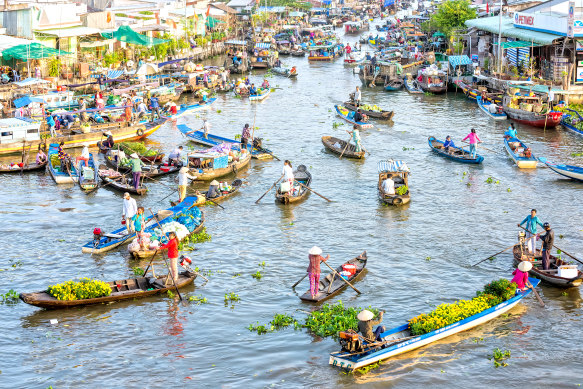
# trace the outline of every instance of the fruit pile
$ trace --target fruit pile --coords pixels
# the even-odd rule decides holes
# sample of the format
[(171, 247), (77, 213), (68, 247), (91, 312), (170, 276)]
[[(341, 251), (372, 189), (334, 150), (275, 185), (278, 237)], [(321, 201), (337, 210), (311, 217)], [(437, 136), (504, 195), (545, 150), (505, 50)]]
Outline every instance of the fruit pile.
[(157, 155), (158, 153), (156, 150), (150, 149), (145, 146), (143, 142), (123, 142), (119, 144), (125, 153), (129, 155), (134, 152), (138, 153), (140, 156), (149, 157)]
[(60, 284), (48, 286), (47, 293), (59, 300), (74, 300), (87, 299), (107, 296), (111, 294), (111, 288), (106, 282), (98, 280), (93, 280), (89, 278), (81, 278), (79, 282), (69, 281)]
[(505, 279), (491, 282), (485, 286), (483, 291), (478, 291), (476, 296), (471, 300), (460, 300), (450, 304), (441, 304), (436, 309), (429, 313), (419, 315), (409, 320), (409, 327), (411, 331), (411, 335), (420, 335), (428, 333), (479, 313), (485, 310), (501, 303), (513, 297), (516, 292), (516, 285)]

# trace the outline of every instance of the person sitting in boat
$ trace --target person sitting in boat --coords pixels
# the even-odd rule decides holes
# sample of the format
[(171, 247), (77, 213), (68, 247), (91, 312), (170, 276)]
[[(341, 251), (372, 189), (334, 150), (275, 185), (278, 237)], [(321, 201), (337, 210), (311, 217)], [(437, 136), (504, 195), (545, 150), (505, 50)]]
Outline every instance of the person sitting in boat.
[(266, 89), (270, 87), (270, 85), (267, 79), (264, 79), (263, 84), (262, 82), (261, 88)]
[(544, 230), (546, 231), (544, 235), (539, 234), (535, 235), (537, 240), (542, 240), (542, 264), (543, 270), (550, 270), (550, 253), (552, 249), (554, 242), (554, 232), (551, 228), (550, 224), (546, 221), (543, 225)]
[(83, 148), (80, 156), (76, 157), (76, 165), (80, 166), (79, 165), (79, 161), (83, 161), (85, 166), (86, 166), (87, 168), (90, 155), (89, 150), (89, 143), (85, 142), (84, 144), (83, 142)]
[(173, 150), (169, 155), (169, 162), (175, 166), (182, 166), (183, 152), (183, 146), (179, 146)]
[(71, 158), (67, 153), (65, 153), (63, 149), (64, 143), (65, 142), (61, 141), (58, 147), (57, 151), (58, 157), (61, 163), (61, 168), (62, 172), (70, 172), (70, 168)]
[(385, 327), (379, 325), (373, 332), (373, 326), (380, 324), (382, 321), (384, 312), (380, 310), (379, 315), (377, 320), (373, 320), (374, 318), (374, 314), (368, 310), (362, 310), (357, 316), (358, 321), (359, 319), (358, 328), (359, 331), (367, 342), (373, 343), (377, 341), (381, 341), (381, 334), (385, 331)]
[(384, 194), (391, 195), (395, 195), (395, 185), (394, 181), (391, 177), (387, 177), (384, 181), (383, 179), (382, 185), (381, 187), (384, 193)]
[(219, 186), (219, 182), (215, 180), (214, 180), (210, 183), (209, 188), (205, 195), (208, 198), (212, 199), (220, 196)]
[(138, 105), (137, 110), (137, 119), (139, 120), (143, 117), (147, 116), (148, 112), (147, 106), (143, 100), (141, 100)]
[(321, 271), (320, 266), (320, 262), (328, 260), (330, 256), (328, 255), (325, 257), (322, 256), (322, 251), (319, 247), (315, 246), (309, 250), (309, 265), (307, 271), (309, 276), (310, 286), (310, 293), (313, 300), (319, 294), (319, 282)]
[(36, 162), (39, 166), (47, 161), (47, 157), (43, 150), (42, 149), (40, 144), (38, 147), (38, 151), (36, 157)]
[(249, 91), (250, 96), (256, 96), (257, 94), (257, 89), (253, 83), (252, 83), (250, 88)]
[(114, 141), (112, 133), (109, 131), (107, 131), (103, 134), (107, 137), (105, 141), (103, 142), (102, 143), (102, 148), (109, 149), (113, 148), (114, 144)]
[(456, 147), (452, 139), (451, 140), (451, 136), (447, 135), (446, 139), (443, 146), (445, 151), (449, 153), (450, 152), (450, 148), (452, 148), (452, 149)]
[(355, 144), (355, 151), (357, 152), (361, 152), (361, 139), (359, 133), (358, 126), (354, 124), (352, 132), (347, 130), (345, 131), (352, 136), (353, 141)]
[(504, 136), (506, 139), (513, 138), (517, 138), (517, 131), (513, 123), (512, 122), (506, 131), (505, 130)]
[(251, 132), (248, 122), (244, 127), (241, 136), (241, 150), (246, 149), (247, 149), (248, 146), (247, 146), (251, 137)]
[(366, 122), (367, 120), (367, 116), (363, 114), (360, 108), (355, 112), (353, 120), (358, 123), (361, 122)]
[(513, 280), (512, 278), (511, 283), (515, 283), (517, 286), (517, 288), (523, 291), (532, 286), (531, 285), (528, 280), (528, 273), (532, 268), (532, 263), (529, 261), (521, 261), (517, 267), (512, 274), (514, 275)]
[(175, 115), (177, 112), (178, 108), (176, 104), (172, 101), (168, 101), (164, 106), (164, 110), (172, 115)]

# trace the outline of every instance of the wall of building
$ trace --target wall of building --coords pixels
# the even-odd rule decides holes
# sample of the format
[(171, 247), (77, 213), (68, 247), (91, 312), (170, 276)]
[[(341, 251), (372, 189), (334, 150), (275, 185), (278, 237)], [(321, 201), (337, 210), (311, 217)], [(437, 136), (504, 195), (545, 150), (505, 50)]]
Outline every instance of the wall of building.
[(29, 39), (33, 39), (32, 24), (32, 13), (33, 11), (30, 7), (29, 9), (13, 10), (1, 12), (2, 27), (6, 28), (6, 34)]

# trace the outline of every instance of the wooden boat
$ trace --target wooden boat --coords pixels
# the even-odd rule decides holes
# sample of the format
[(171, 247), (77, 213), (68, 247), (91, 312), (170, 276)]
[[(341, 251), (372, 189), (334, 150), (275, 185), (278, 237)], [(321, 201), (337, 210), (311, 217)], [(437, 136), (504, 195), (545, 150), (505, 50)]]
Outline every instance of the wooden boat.
[(268, 97), (270, 95), (271, 91), (271, 89), (269, 88), (264, 88), (266, 89), (261, 88), (257, 88), (257, 94), (255, 95), (250, 95), (249, 98), (250, 101), (261, 101)]
[(305, 186), (301, 186), (296, 184), (294, 185), (295, 189), (293, 194), (289, 192), (282, 193), (279, 187), (275, 194), (276, 201), (277, 201), (283, 204), (295, 203), (305, 199), (310, 190), (305, 187), (310, 187), (312, 177), (305, 165), (299, 165), (296, 171), (294, 171), (294, 175), (295, 181), (298, 181)]
[[(580, 125), (583, 121), (583, 117), (576, 110), (566, 109), (572, 113), (566, 114), (568, 113), (563, 114), (560, 124), (564, 127), (578, 134), (579, 135), (583, 135), (583, 127)], [(573, 117), (573, 113), (576, 114), (577, 118)]]
[[(208, 199), (214, 202), (220, 202), (236, 194), (242, 186), (243, 182), (241, 179), (235, 179), (231, 184), (231, 189), (228, 191), (221, 191), (221, 192), (220, 196), (212, 198)], [(206, 199), (206, 196), (203, 194), (202, 196)]]
[(341, 49), (339, 45), (331, 43), (332, 44), (327, 44), (312, 46), (308, 47), (309, 52), (308, 57), (308, 61), (333, 61), (337, 58), (343, 54), (343, 50)]
[(417, 80), (419, 87), (425, 92), (436, 94), (446, 93), (447, 89), (447, 75), (443, 71), (439, 70), (427, 70), (421, 72), (421, 80)]
[(547, 114), (541, 113), (546, 110), (546, 104), (543, 103), (541, 98), (536, 96), (513, 96), (505, 95), (503, 99), (503, 106), (505, 111), (509, 118), (517, 122), (543, 128), (553, 128), (561, 123), (562, 112), (552, 111)]
[(144, 195), (147, 193), (148, 189), (144, 186), (142, 181), (137, 190), (133, 184), (133, 176), (130, 174), (123, 175), (116, 177), (109, 176), (105, 174), (100, 170), (98, 174), (104, 184), (103, 183), (102, 187), (106, 187), (123, 193), (127, 192), (133, 194), (140, 195)]
[(297, 77), (298, 74), (295, 66), (291, 68), (277, 67), (273, 67), (271, 70), (272, 72), (289, 78), (293, 78)]
[[(236, 173), (240, 170), (248, 165), (251, 158), (251, 154), (244, 151), (244, 154), (236, 161), (234, 160), (228, 163), (226, 167), (214, 168), (214, 164), (217, 157), (213, 155), (209, 155), (202, 153), (192, 153), (188, 154), (190, 170), (190, 174), (194, 175), (198, 178), (196, 180), (209, 181), (229, 174)], [(224, 155), (219, 156), (224, 158)]]
[(456, 147), (454, 148), (450, 147), (450, 152), (445, 151), (443, 147), (444, 142), (435, 138), (436, 137), (431, 136), (428, 139), (429, 147), (436, 153), (447, 158), (458, 162), (470, 164), (478, 164), (483, 163), (484, 157), (476, 153), (476, 157), (472, 158), (469, 151), (462, 148)]
[[(126, 143), (122, 143), (114, 144), (114, 150), (118, 147), (126, 153), (126, 155), (130, 155), (133, 153), (137, 153), (142, 161), (148, 163), (157, 162), (161, 162), (165, 155), (164, 153), (159, 153), (154, 155), (148, 156), (143, 155), (138, 152), (134, 150)], [(100, 146), (100, 153), (105, 154), (111, 149), (107, 148), (103, 148)]]
[(0, 167), (0, 174), (3, 173), (17, 173), (42, 170), (46, 168), (48, 161), (43, 162), (45, 163), (38, 164), (35, 162), (26, 164), (21, 167), (14, 165), (14, 168), (10, 167)]
[(295, 49), (292, 49), (290, 52), (291, 55), (297, 57), (303, 57), (307, 54), (306, 53), (303, 49), (299, 48)]
[[(165, 285), (167, 275), (160, 275), (154, 278), (139, 277), (107, 282), (111, 288), (111, 294), (107, 296), (95, 298), (76, 300), (59, 300), (53, 297), (44, 291), (20, 294), (20, 299), (28, 304), (43, 308), (52, 309), (64, 308), (102, 303), (147, 297), (152, 295), (164, 293), (175, 288), (174, 284), (171, 280)], [(193, 282), (197, 275), (186, 271), (185, 271), (180, 273), (176, 285), (179, 289)]]
[(568, 178), (579, 181), (583, 182), (583, 167), (561, 164), (554, 164), (546, 160), (546, 158), (539, 158), (539, 161), (543, 162), (549, 168), (556, 173)]
[[(97, 254), (106, 252), (114, 249), (125, 243), (130, 239), (136, 237), (135, 233), (128, 234), (126, 226), (122, 227), (88, 242), (82, 246), (82, 252), (85, 253)], [(185, 198), (182, 202), (165, 210), (160, 210), (155, 214), (158, 221), (162, 221), (179, 215), (185, 210), (197, 204), (198, 198), (195, 196), (190, 196)], [(146, 217), (146, 227), (157, 224), (151, 215)]]
[(410, 80), (406, 77), (404, 80), (404, 86), (407, 91), (412, 94), (419, 94), (424, 93), (422, 89), (417, 85), (417, 81), (415, 80)]
[(345, 54), (344, 64), (345, 66), (349, 66), (351, 67), (360, 65), (364, 61), (366, 57), (364, 53), (362, 52), (354, 52), (354, 51), (349, 54)]
[[(193, 142), (207, 146), (213, 147), (223, 143), (227, 143), (231, 145), (231, 149), (240, 151), (241, 146), (240, 141), (211, 134), (207, 134), (206, 139), (204, 136), (204, 131), (193, 130), (185, 124), (181, 124), (177, 126), (180, 132), (181, 132)], [(273, 158), (273, 153), (268, 149), (258, 145), (258, 141), (255, 141), (253, 147), (249, 144), (247, 145), (247, 149), (255, 159), (264, 159)]]
[(481, 111), (485, 113), (486, 115), (495, 120), (505, 120), (508, 118), (506, 114), (502, 111), (501, 106), (496, 106), (499, 107), (499, 108), (496, 113), (490, 113), (489, 108), (493, 103), (489, 101), (484, 101), (481, 96), (476, 96), (476, 100), (479, 107)]
[(177, 119), (181, 117), (201, 110), (208, 107), (216, 100), (216, 96), (215, 98), (209, 98), (206, 103), (202, 102), (191, 104), (185, 104), (181, 105), (176, 114), (168, 114), (163, 116), (169, 119)]
[(377, 111), (364, 109), (363, 107), (366, 107), (366, 105), (362, 105), (358, 108), (352, 101), (348, 101), (343, 103), (343, 107), (349, 110), (349, 111), (356, 112), (357, 109), (360, 108), (362, 113), (373, 119), (386, 120), (392, 120), (394, 115), (394, 111), (382, 110)]
[[(408, 176), (409, 170), (403, 161), (398, 161), (389, 160), (385, 161), (379, 161), (378, 166), (377, 164), (379, 177), (378, 182), (378, 195), (380, 200), (385, 203), (391, 205), (403, 205), (410, 202), (410, 193), (408, 185)], [(390, 178), (394, 181), (395, 187), (395, 194), (389, 194), (384, 192), (382, 185), (383, 181), (388, 178)], [(403, 186), (407, 188), (405, 194), (401, 195), (397, 195), (398, 188)]]
[[(321, 139), (326, 149), (327, 149), (334, 153), (342, 156), (348, 158), (363, 159), (365, 156), (365, 151), (357, 152), (355, 145), (345, 141), (341, 139), (330, 136), (323, 136)], [(348, 146), (346, 147), (347, 142)]]
[(357, 122), (353, 120), (354, 112), (351, 111), (344, 107), (339, 105), (334, 106), (338, 115), (339, 116), (344, 120), (353, 125), (357, 125), (358, 129), (360, 130), (369, 128), (373, 128), (373, 125), (371, 123), (363, 122)]
[[(161, 176), (179, 172), (180, 166), (158, 163), (155, 166), (153, 161), (148, 164), (142, 167), (142, 171), (141, 178), (143, 180), (149, 179), (153, 179)], [(118, 162), (115, 157), (119, 151), (114, 149), (108, 151), (105, 156), (106, 164), (117, 171), (123, 174), (131, 173), (131, 167), (127, 166), (120, 166)]]
[(85, 167), (84, 161), (79, 161), (78, 169), (78, 182), (81, 189), (86, 191), (94, 189), (99, 183), (98, 170), (95, 161), (94, 156), (91, 152), (89, 155), (88, 167)]
[(541, 250), (537, 249), (534, 257), (528, 254), (527, 250), (520, 244), (518, 244), (513, 247), (514, 266), (516, 266), (522, 261), (530, 261), (533, 265), (532, 269), (529, 272), (530, 275), (558, 287), (579, 287), (583, 282), (583, 272), (577, 269), (577, 275), (571, 278), (559, 277), (559, 267), (567, 264), (567, 263), (550, 254), (550, 270), (543, 270), (542, 265), (542, 255)]
[(537, 160), (534, 155), (530, 150), (523, 142), (516, 138), (510, 138), (505, 135), (504, 140), (505, 148), (510, 157), (516, 164), (520, 168), (526, 168), (528, 169), (537, 167)]
[[(426, 334), (416, 336), (412, 336), (409, 327), (409, 322), (391, 329), (381, 334), (381, 340), (390, 342), (383, 348), (377, 347), (363, 353), (357, 353), (346, 351), (334, 352), (330, 354), (329, 364), (350, 371), (372, 364), (421, 347), (447, 337), (470, 329), (487, 322), (499, 316), (504, 314), (513, 308), (525, 297), (531, 293), (531, 288), (524, 291), (517, 291), (516, 295), (508, 300), (469, 317)], [(529, 278), (529, 282), (535, 287), (539, 284), (540, 280), (533, 278)]]
[[(339, 293), (347, 287), (346, 283), (333, 273), (329, 273), (324, 279), (320, 280), (318, 293), (313, 299), (309, 290), (299, 297), (301, 300), (311, 302), (319, 302), (327, 299)], [(344, 264), (356, 265), (356, 272), (346, 280), (351, 283), (355, 282), (363, 272), (367, 263), (367, 253), (365, 251), (357, 257), (350, 260)], [(343, 270), (342, 265), (335, 269), (339, 276)]]
[(399, 79), (392, 79), (385, 83), (384, 88), (385, 91), (396, 91), (402, 89), (403, 85), (403, 80)]
[[(134, 124), (126, 122), (119, 122), (104, 124), (91, 125), (90, 131), (86, 133), (80, 131), (74, 131), (69, 134), (56, 136), (45, 139), (34, 140), (25, 142), (26, 146), (35, 149), (40, 145), (44, 145), (47, 143), (54, 143), (59, 144), (62, 140), (64, 143), (64, 148), (81, 148), (85, 142), (91, 146), (95, 146), (104, 139), (104, 132), (109, 131), (111, 132), (116, 142), (138, 140), (146, 138), (160, 128), (167, 120), (165, 117), (157, 120), (143, 124), (139, 123)], [(17, 142), (0, 144), (0, 155), (22, 152), (23, 143), (21, 140)]]
[[(139, 259), (152, 258), (156, 253), (157, 249), (144, 249), (137, 251), (132, 251), (131, 254), (134, 258)], [(204, 227), (204, 221), (205, 221), (203, 212), (201, 213), (202, 217), (200, 223), (188, 236), (196, 235), (201, 232)], [(150, 227), (146, 228), (145, 232), (148, 232), (148, 229), (155, 228), (157, 224), (154, 224)]]
[(74, 161), (71, 161), (70, 166), (70, 171), (66, 172), (61, 170), (61, 166), (54, 166), (51, 159), (52, 155), (57, 156), (58, 154), (58, 144), (50, 144), (48, 154), (48, 170), (50, 174), (54, 181), (58, 184), (72, 184), (78, 182), (78, 173), (77, 169), (74, 165)]

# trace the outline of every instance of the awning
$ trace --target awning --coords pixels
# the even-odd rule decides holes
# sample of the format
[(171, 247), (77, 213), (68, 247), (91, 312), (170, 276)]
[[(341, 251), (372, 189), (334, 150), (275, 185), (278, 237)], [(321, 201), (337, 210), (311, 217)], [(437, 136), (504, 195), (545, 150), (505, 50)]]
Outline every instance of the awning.
[(28, 96), (24, 96), (24, 97), (14, 100), (13, 103), (16, 108), (20, 108), (24, 106), (26, 106), (32, 103), (42, 103), (46, 102), (43, 99), (35, 97)]
[(112, 43), (116, 42), (116, 40), (114, 39), (106, 39), (104, 40), (95, 41), (87, 42), (81, 42), (80, 45), (81, 48), (86, 48), (97, 47), (106, 46)]
[(14, 84), (20, 87), (25, 87), (27, 86), (41, 84), (50, 83), (49, 81), (38, 78), (27, 78), (27, 79), (20, 81), (14, 82)]
[(255, 46), (255, 48), (262, 49), (269, 49), (271, 48), (271, 44), (269, 43), (256, 43)]
[(218, 24), (222, 24), (226, 22), (224, 22), (215, 18), (211, 16), (208, 16), (206, 21), (205, 26), (208, 28), (215, 28)]
[[(551, 45), (556, 39), (565, 38), (564, 36), (530, 30), (514, 27), (513, 23), (513, 19), (506, 17), (502, 17), (501, 30), (502, 36), (514, 38), (525, 41), (531, 41), (543, 45)], [(499, 31), (499, 16), (494, 16), (492, 17), (488, 17), (468, 20), (465, 22), (466, 26), (489, 32), (497, 35)]]
[(226, 41), (225, 44), (240, 45), (247, 45), (247, 43), (246, 41), (236, 40), (228, 40), (230, 41)]
[(145, 35), (140, 34), (131, 29), (129, 26), (120, 26), (117, 30), (111, 33), (104, 33), (100, 34), (105, 38), (110, 39), (116, 38), (118, 41), (122, 41), (127, 43), (134, 44), (151, 47), (157, 45), (167, 42), (169, 41), (165, 39), (151, 38)]
[[(501, 48), (504, 49), (518, 48), (522, 48), (537, 47), (542, 45), (540, 44), (531, 42), (523, 41), (517, 40), (519, 41), (503, 42), (502, 43)], [(494, 45), (498, 45), (498, 43), (494, 43)]]
[(16, 46), (25, 44), (36, 43), (41, 43), (37, 41), (5, 35), (0, 35), (0, 52), (13, 47)]
[(448, 60), (451, 66), (454, 67), (468, 65), (472, 65), (472, 61), (470, 59), (467, 55), (461, 55), (457, 56), (448, 56)]
[(17, 59), (20, 60), (36, 59), (52, 57), (72, 54), (63, 50), (59, 50), (45, 46), (39, 43), (32, 43), (30, 44), (26, 44), (15, 46), (9, 49), (4, 50), (2, 54), (5, 60)]
[(123, 70), (109, 70), (107, 74), (107, 78), (110, 79), (116, 79), (121, 76), (124, 72)]
[(77, 27), (57, 29), (39, 30), (35, 30), (35, 34), (39, 34), (55, 36), (61, 38), (92, 35), (101, 33), (101, 29), (96, 28), (81, 26)]

